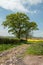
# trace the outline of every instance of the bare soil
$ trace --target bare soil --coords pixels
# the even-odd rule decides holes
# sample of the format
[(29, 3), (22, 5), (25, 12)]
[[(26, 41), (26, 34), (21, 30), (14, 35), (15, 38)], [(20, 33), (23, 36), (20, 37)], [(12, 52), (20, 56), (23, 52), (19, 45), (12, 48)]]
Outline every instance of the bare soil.
[(25, 65), (25, 64), (21, 56), (25, 51), (28, 46), (29, 45), (24, 44), (22, 45), (17, 47), (10, 50), (8, 50), (4, 52), (0, 53), (0, 65)]
[(22, 45), (15, 48), (13, 48), (9, 50), (5, 51), (1, 53), (0, 54), (0, 65), (43, 65), (43, 56), (37, 56), (29, 55), (22, 58), (22, 54), (25, 52), (27, 47), (29, 47), (29, 45), (25, 44)]
[(27, 55), (29, 56), (24, 57), (24, 63), (27, 65), (43, 65), (43, 56), (37, 56), (33, 55), (35, 56), (31, 55)]

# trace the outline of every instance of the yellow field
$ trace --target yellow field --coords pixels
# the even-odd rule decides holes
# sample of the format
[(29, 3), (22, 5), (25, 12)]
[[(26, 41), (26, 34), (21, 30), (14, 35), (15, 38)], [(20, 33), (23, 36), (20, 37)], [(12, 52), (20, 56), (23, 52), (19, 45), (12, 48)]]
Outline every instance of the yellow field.
[(43, 43), (43, 39), (29, 39), (26, 41), (34, 42), (38, 42), (42, 41)]

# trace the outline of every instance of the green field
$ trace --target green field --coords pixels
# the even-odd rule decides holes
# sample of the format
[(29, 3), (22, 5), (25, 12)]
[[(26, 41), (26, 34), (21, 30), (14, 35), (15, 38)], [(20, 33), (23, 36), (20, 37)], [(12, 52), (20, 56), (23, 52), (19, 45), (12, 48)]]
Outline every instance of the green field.
[(17, 44), (13, 43), (3, 44), (5, 43), (1, 44), (0, 45), (0, 52), (2, 52), (6, 50), (8, 50), (12, 48), (14, 48), (20, 45), (22, 45), (22, 43), (15, 43)]
[(1, 52), (8, 49), (15, 47), (15, 45), (13, 44), (0, 44), (0, 52)]
[(27, 54), (38, 55), (43, 55), (43, 42), (39, 41), (41, 42), (35, 42), (37, 43), (31, 42), (33, 44), (30, 44), (30, 45), (27, 49), (25, 53)]
[[(26, 54), (30, 55), (28, 54), (37, 55), (43, 55), (43, 41), (31, 41), (31, 40), (26, 43), (24, 42), (26, 41), (21, 40), (21, 41), (14, 39), (5, 39), (7, 38), (3, 39), (0, 41), (3, 42), (4, 39), (4, 42), (5, 43), (0, 43), (0, 52), (5, 51), (3, 50), (7, 50), (20, 45), (23, 44), (27, 44), (27, 47), (29, 44), (29, 46), (26, 50), (25, 54), (28, 55)], [(10, 42), (10, 43), (9, 44), (9, 42)], [(12, 43), (11, 44), (11, 42), (12, 42)], [(6, 45), (6, 43), (7, 43), (7, 44)]]
[(20, 43), (18, 39), (11, 38), (7, 37), (9, 38), (5, 37), (0, 37), (0, 52), (4, 51), (17, 46), (21, 45), (23, 43)]

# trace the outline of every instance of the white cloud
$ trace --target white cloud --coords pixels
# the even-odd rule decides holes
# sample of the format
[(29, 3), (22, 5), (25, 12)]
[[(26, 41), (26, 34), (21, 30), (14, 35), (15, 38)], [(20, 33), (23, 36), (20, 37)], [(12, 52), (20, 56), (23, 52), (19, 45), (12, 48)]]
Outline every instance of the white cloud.
[(0, 36), (9, 36), (8, 32), (5, 31), (7, 30), (1, 30), (0, 32)]
[(27, 11), (31, 14), (34, 14), (32, 13), (36, 14), (37, 12), (37, 10), (31, 11), (32, 10)]
[(32, 34), (36, 37), (43, 37), (43, 31), (41, 30), (37, 30), (39, 31), (34, 31), (34, 34)]
[(24, 0), (26, 3), (26, 1), (31, 5), (36, 5), (43, 2), (43, 0)]
[(0, 36), (14, 36), (10, 33), (8, 33), (8, 29), (6, 29), (8, 28), (4, 29), (1, 24), (0, 26)]
[(0, 7), (11, 10), (15, 10), (22, 11), (26, 11), (28, 10), (24, 8), (20, 1), (21, 0), (0, 0)]
[(27, 2), (31, 4), (41, 3), (43, 1), (41, 0), (0, 0), (0, 7), (14, 11), (14, 10), (18, 11), (27, 12), (32, 14), (33, 13), (37, 13), (37, 11), (36, 10), (32, 11), (29, 9), (28, 8), (30, 7), (26, 8), (23, 6), (23, 1), (25, 5), (26, 1)]
[(31, 4), (35, 4), (42, 3), (42, 0), (30, 0), (29, 1)]

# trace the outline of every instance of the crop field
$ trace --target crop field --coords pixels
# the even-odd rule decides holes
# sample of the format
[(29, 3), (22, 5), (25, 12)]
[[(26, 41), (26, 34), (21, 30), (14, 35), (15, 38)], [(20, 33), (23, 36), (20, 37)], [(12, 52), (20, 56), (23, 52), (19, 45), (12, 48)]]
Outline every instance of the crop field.
[(43, 42), (43, 39), (29, 39), (26, 41), (37, 42), (41, 42), (39, 41)]
[[(5, 51), (3, 50), (7, 50), (20, 45), (22, 44), (31, 45), (27, 48), (26, 53), (27, 54), (34, 54), (39, 55), (43, 55), (43, 39), (29, 39), (27, 40), (28, 44), (23, 41), (24, 42), (20, 41), (22, 42), (18, 42), (18, 40), (12, 39), (11, 40), (9, 39), (5, 40), (7, 39), (4, 39), (4, 43), (1, 43), (0, 46), (0, 52)], [(3, 39), (2, 38), (2, 40), (3, 40)], [(9, 40), (10, 40), (10, 41), (9, 42)], [(5, 43), (5, 41), (6, 41), (6, 42)], [(11, 44), (11, 42), (12, 42), (12, 43)], [(14, 42), (14, 43), (13, 44), (13, 42)], [(7, 43), (7, 44), (6, 45), (6, 43)]]
[(25, 53), (26, 53), (27, 56), (27, 54), (38, 55), (43, 55), (43, 39), (37, 40), (39, 39), (28, 39), (28, 43), (29, 41), (31, 43), (29, 47), (27, 49)]

